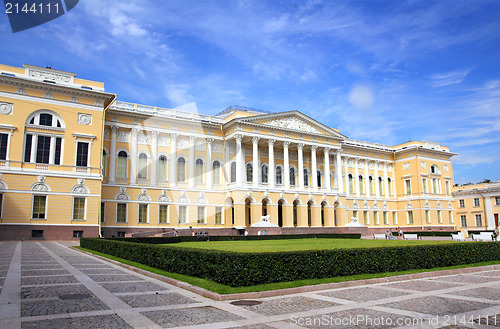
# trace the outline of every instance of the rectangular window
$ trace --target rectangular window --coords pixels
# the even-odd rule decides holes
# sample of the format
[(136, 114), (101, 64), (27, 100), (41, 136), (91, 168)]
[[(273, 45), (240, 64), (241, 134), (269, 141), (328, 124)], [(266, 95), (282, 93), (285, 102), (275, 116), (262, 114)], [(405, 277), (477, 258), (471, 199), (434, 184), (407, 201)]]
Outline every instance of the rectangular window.
[(449, 211), (449, 223), (452, 224), (454, 223), (452, 211)]
[(179, 224), (186, 224), (187, 222), (187, 206), (179, 206), (179, 215), (178, 213), (179, 219), (178, 217)]
[(6, 160), (7, 154), (8, 135), (9, 134), (0, 133), (0, 160)]
[(398, 223), (397, 216), (397, 212), (392, 212), (393, 225), (397, 225)]
[(431, 223), (430, 211), (428, 210), (426, 210), (425, 213), (426, 219), (426, 223), (429, 224)]
[(148, 221), (148, 205), (146, 204), (139, 204), (138, 211), (138, 222), (141, 223), (147, 223)]
[(117, 237), (120, 238), (124, 238), (126, 233), (127, 232), (122, 231), (118, 231), (117, 233)]
[(85, 218), (85, 198), (80, 198), (76, 197), (74, 198), (73, 209), (73, 220), (84, 220)]
[(56, 165), (60, 165), (61, 159), (61, 148), (62, 138), (58, 138), (60, 137), (56, 138), (55, 152), (54, 157), (54, 164)]
[(105, 202), (101, 202), (101, 213), (100, 211), (101, 218), (101, 222), (105, 222)]
[(422, 180), (423, 186), (423, 191), (424, 193), (428, 193), (427, 180), (427, 178), (423, 178)]
[(379, 225), (379, 214), (376, 210), (374, 213), (374, 221), (375, 225)]
[(46, 196), (34, 195), (33, 198), (33, 208), (32, 212), (33, 214), (32, 218), (37, 219), (45, 219), (46, 217), (46, 212), (45, 214), (46, 206)]
[(127, 221), (127, 204), (125, 203), (118, 203), (117, 206), (117, 222), (122, 223), (128, 222)]
[(51, 137), (39, 135), (37, 139), (36, 163), (43, 164), (49, 164), (50, 158), (50, 149)]
[(461, 227), (467, 227), (467, 220), (466, 215), (460, 215), (460, 219)]
[(205, 207), (201, 206), (200, 205), (197, 209), (197, 223), (200, 224), (205, 224)]
[(138, 163), (138, 179), (147, 179), (148, 167), (148, 161), (147, 156), (143, 153), (139, 156)]
[(358, 218), (358, 211), (353, 211), (353, 218), (359, 219)]
[(408, 224), (412, 224), (414, 223), (413, 218), (413, 211), (409, 211), (407, 212), (408, 216)]
[(474, 198), (474, 207), (479, 207), (480, 205), (480, 199), (478, 198)]
[(447, 195), (450, 195), (451, 193), (451, 188), (450, 181), (446, 180), (445, 183), (446, 191)]
[(369, 215), (368, 211), (364, 211), (364, 224), (367, 225), (369, 224)]
[(24, 162), (31, 162), (31, 158), (32, 140), (33, 136), (31, 134), (27, 134), (26, 136), (25, 149)]
[(159, 223), (164, 224), (168, 223), (168, 205), (160, 205), (159, 208)]
[(498, 197), (495, 197), (495, 205), (500, 205), (500, 197), (496, 196)]
[(73, 231), (73, 238), (82, 238), (83, 236), (83, 231)]
[(32, 230), (32, 238), (43, 238), (43, 230)]
[(215, 224), (222, 224), (222, 207), (215, 207)]
[(76, 166), (81, 167), (87, 167), (88, 165), (88, 151), (89, 143), (85, 142), (78, 142), (77, 145), (77, 151)]
[(475, 214), (476, 226), (478, 227), (482, 227), (482, 215), (480, 214)]
[(459, 206), (460, 208), (464, 208), (465, 207), (465, 203), (464, 199), (460, 199), (459, 202)]
[(433, 178), (432, 181), (433, 189), (433, 193), (436, 194), (440, 194), (440, 189), (439, 187), (440, 183), (439, 179), (435, 178)]
[(405, 182), (406, 194), (408, 195), (412, 193), (411, 190), (411, 181), (412, 180), (409, 179), (405, 180)]
[(385, 212), (383, 213), (384, 219), (384, 225), (388, 225), (389, 224), (388, 213), (389, 212)]
[(440, 210), (438, 210), (438, 223), (441, 224), (443, 223), (442, 215), (442, 211)]

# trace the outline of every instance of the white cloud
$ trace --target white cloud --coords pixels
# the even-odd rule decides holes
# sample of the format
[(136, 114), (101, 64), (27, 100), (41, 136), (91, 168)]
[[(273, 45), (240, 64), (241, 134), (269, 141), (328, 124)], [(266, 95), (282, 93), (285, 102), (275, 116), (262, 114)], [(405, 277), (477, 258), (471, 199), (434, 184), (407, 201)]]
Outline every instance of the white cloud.
[(432, 81), (432, 86), (437, 87), (442, 87), (455, 84), (459, 84), (465, 80), (467, 76), (471, 71), (470, 69), (466, 69), (464, 70), (460, 70), (443, 73), (436, 74), (429, 76)]
[(363, 84), (358, 84), (353, 87), (350, 92), (348, 97), (349, 101), (355, 108), (362, 109), (367, 109), (372, 107), (374, 103), (375, 96), (373, 90), (371, 86)]
[(173, 106), (178, 106), (193, 102), (194, 97), (193, 96), (189, 94), (188, 89), (189, 89), (189, 85), (185, 84), (172, 84), (174, 85), (169, 85), (165, 86), (165, 95), (168, 99), (170, 101), (175, 105)]

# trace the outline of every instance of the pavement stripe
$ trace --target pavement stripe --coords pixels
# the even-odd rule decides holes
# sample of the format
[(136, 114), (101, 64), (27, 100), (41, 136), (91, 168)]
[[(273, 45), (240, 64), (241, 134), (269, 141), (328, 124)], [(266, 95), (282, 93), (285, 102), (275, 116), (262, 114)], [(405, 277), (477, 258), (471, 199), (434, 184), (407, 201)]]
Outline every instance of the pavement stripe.
[(0, 295), (0, 327), (5, 328), (20, 328), (20, 321), (19, 321), (21, 306), (21, 260), (22, 244), (21, 242), (17, 242), (15, 249)]

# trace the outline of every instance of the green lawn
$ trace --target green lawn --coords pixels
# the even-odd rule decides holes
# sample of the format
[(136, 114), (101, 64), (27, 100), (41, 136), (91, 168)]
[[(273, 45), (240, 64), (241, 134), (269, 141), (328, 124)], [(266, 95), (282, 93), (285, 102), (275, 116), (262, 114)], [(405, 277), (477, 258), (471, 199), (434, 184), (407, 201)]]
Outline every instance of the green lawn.
[(239, 252), (276, 252), (283, 251), (306, 250), (346, 249), (355, 248), (370, 248), (400, 246), (421, 245), (431, 245), (455, 243), (460, 243), (449, 240), (435, 241), (437, 240), (379, 240), (351, 239), (335, 239), (320, 238), (316, 239), (295, 239), (273, 240), (258, 240), (236, 241), (216, 241), (184, 242), (168, 244), (169, 247), (176, 247), (191, 248), (208, 249)]

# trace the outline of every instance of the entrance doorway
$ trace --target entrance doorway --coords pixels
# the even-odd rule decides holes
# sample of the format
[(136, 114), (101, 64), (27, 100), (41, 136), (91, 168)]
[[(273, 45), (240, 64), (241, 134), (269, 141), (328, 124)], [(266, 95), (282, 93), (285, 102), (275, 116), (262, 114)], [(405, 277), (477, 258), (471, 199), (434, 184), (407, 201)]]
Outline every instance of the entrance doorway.
[(307, 204), (307, 210), (308, 222), (308, 226), (311, 227), (312, 225), (312, 208), (311, 208), (313, 204), (313, 201), (309, 201)]
[(325, 208), (327, 204), (326, 201), (323, 201), (321, 204), (321, 224), (323, 228), (325, 225)]
[(297, 227), (298, 220), (297, 219), (297, 210), (299, 201), (297, 200), (296, 199), (293, 203), (293, 223), (294, 227)]
[(278, 203), (278, 225), (279, 227), (283, 227), (283, 200), (279, 200)]
[(250, 227), (251, 225), (251, 202), (250, 198), (247, 198), (245, 201), (245, 222), (247, 227)]

